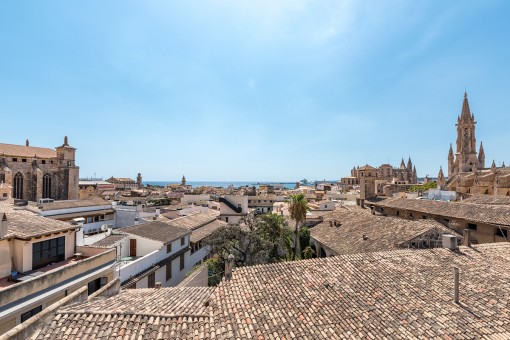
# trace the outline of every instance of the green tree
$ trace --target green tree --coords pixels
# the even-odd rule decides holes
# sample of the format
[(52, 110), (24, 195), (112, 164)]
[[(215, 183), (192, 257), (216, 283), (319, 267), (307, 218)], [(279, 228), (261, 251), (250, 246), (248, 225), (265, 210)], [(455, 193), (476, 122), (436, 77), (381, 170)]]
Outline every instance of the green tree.
[(280, 215), (272, 213), (269, 213), (262, 216), (259, 223), (257, 224), (257, 228), (262, 238), (270, 244), (269, 262), (276, 262), (287, 258), (287, 256), (292, 237), (292, 231), (288, 228), (286, 220)]
[(304, 248), (303, 252), (302, 252), (304, 260), (305, 259), (312, 259), (316, 252), (309, 244), (308, 246)]
[(290, 198), (291, 198), (289, 208), (291, 218), (295, 220), (294, 241), (292, 260), (295, 260), (296, 254), (300, 254), (300, 250), (298, 249), (299, 241), (298, 243), (299, 234), (299, 230), (300, 224), (306, 220), (306, 214), (309, 209), (307, 201), (304, 194), (300, 193), (300, 194), (291, 195)]
[(307, 227), (301, 227), (299, 231), (299, 241), (300, 249), (303, 250), (310, 246), (310, 229)]
[(430, 189), (436, 189), (437, 187), (437, 182), (429, 182), (429, 183), (418, 185), (414, 185), (409, 188), (409, 192), (424, 192)]

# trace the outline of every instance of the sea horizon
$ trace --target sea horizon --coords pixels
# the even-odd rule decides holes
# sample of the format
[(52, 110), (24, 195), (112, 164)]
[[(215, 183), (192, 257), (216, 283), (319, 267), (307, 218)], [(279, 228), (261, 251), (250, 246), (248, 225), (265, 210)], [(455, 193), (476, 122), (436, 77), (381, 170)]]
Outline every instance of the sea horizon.
[[(230, 186), (239, 187), (243, 187), (247, 186), (251, 187), (253, 186), (257, 187), (262, 184), (266, 184), (275, 185), (279, 184), (283, 185), (286, 189), (292, 189), (295, 187), (296, 181), (186, 181), (186, 184), (195, 187), (205, 186), (220, 187), (226, 188)], [(180, 184), (182, 181), (143, 181), (144, 186), (150, 185), (159, 186), (166, 186), (170, 184)]]

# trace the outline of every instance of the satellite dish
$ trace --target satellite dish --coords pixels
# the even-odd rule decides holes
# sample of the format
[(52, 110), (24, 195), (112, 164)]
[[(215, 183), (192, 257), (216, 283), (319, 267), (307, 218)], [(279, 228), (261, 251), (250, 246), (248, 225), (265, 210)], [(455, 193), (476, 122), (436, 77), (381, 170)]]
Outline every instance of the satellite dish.
[(104, 224), (101, 226), (101, 230), (104, 231), (108, 230), (107, 229), (107, 225), (105, 224)]

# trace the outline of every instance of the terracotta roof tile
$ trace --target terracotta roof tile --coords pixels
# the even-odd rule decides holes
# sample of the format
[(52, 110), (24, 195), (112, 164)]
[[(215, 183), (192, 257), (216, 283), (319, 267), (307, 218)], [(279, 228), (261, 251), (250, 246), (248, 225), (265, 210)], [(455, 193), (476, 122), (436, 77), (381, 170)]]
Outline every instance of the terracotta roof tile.
[(165, 244), (171, 242), (191, 233), (188, 229), (183, 228), (179, 227), (166, 223), (158, 221), (153, 221), (155, 222), (150, 222), (133, 226), (122, 228), (122, 232), (139, 236), (153, 240), (161, 242)]
[(5, 204), (0, 204), (0, 215), (6, 214), (7, 220), (7, 233), (6, 238), (15, 237), (13, 238), (28, 239), (32, 237), (36, 237), (64, 231), (73, 230), (78, 227), (69, 223), (55, 220), (43, 217), (33, 212), (22, 209), (14, 209)]
[(506, 206), (470, 204), (468, 203), (410, 199), (400, 198), (391, 198), (376, 202), (366, 202), (367, 205), (372, 205), (376, 206), (420, 212), (455, 219), (461, 219), (481, 223), (501, 225), (510, 225), (510, 207)]
[(122, 240), (129, 237), (125, 234), (112, 234), (90, 245), (93, 247), (107, 248), (115, 246)]
[(35, 155), (40, 158), (56, 158), (56, 150), (50, 148), (46, 148), (29, 146), (17, 145), (0, 143), (0, 155), (20, 157), (34, 157)]
[[(364, 209), (357, 207), (343, 207), (337, 209), (325, 216), (325, 221), (312, 228), (311, 229), (311, 237), (315, 239), (338, 254), (349, 254), (366, 252), (390, 250), (403, 247), (413, 239), (422, 234), (454, 234), (460, 237), (460, 235), (436, 221), (432, 220), (409, 220), (393, 217), (388, 217), (372, 215), (370, 209)], [(333, 225), (330, 225), (330, 220)]]
[(84, 207), (95, 206), (101, 206), (105, 209), (111, 209), (111, 203), (108, 201), (98, 197), (92, 197), (87, 199), (75, 200), (64, 200), (45, 203), (39, 204), (38, 205), (42, 211), (55, 210)]
[[(479, 245), (454, 251), (440, 248), (427, 250), (398, 250), (349, 255), (238, 268), (234, 271), (232, 279), (214, 288), (190, 288), (180, 291), (170, 289), (126, 291), (107, 299), (72, 305), (58, 311), (56, 316), (33, 334), (35, 339), (58, 338), (64, 339), (87, 338), (121, 338), (152, 339), (156, 338), (233, 339), (253, 338), (274, 339), (294, 338), (309, 339), (427, 339), (431, 338), (452, 339), (507, 338), (510, 334), (510, 243)], [(460, 305), (453, 302), (453, 266), (460, 269)]]

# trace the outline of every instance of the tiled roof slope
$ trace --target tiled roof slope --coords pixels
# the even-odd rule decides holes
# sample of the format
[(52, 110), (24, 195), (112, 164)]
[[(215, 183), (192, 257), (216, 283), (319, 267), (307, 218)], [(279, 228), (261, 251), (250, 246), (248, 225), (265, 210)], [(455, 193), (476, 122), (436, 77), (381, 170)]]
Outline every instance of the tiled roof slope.
[(8, 144), (0, 143), (0, 155), (5, 156), (32, 157), (36, 156), (40, 158), (56, 158), (56, 150), (50, 148), (46, 148), (29, 146)]
[(21, 209), (13, 209), (7, 205), (0, 204), (0, 219), (5, 212), (7, 219), (7, 233), (6, 238), (10, 238), (29, 239), (33, 237), (37, 237), (51, 234), (53, 233), (65, 231), (78, 228), (77, 227), (68, 223), (46, 218), (27, 210)]
[(31, 339), (179, 339), (205, 339), (214, 338), (214, 328), (209, 315), (208, 301), (214, 288), (202, 287), (194, 287), (192, 288), (131, 289), (121, 291), (118, 295), (105, 299), (99, 299), (88, 302), (66, 306), (63, 310), (59, 310), (55, 318), (32, 335)]
[(87, 199), (77, 200), (68, 200), (56, 201), (48, 203), (44, 203), (40, 205), (42, 211), (55, 210), (63, 209), (84, 207), (95, 206), (104, 206), (104, 208), (111, 208), (111, 203), (108, 201), (98, 197), (92, 197)]
[(142, 289), (127, 289), (112, 297), (83, 303), (66, 307), (61, 312), (97, 312), (106, 311), (113, 313), (128, 313), (177, 316), (184, 315), (196, 315), (208, 316), (209, 312), (207, 304), (214, 288), (210, 287), (182, 287), (180, 288)]
[(397, 209), (414, 211), (447, 217), (447, 218), (460, 219), (481, 223), (503, 225), (510, 225), (510, 207), (490, 205), (481, 205), (457, 202), (451, 202), (424, 200), (420, 200), (400, 198), (392, 198), (377, 202), (367, 202), (368, 205), (372, 205)]
[(112, 234), (92, 244), (90, 246), (102, 248), (107, 248), (112, 247), (117, 245), (117, 243), (126, 238), (128, 238), (128, 235), (122, 234)]
[(55, 339), (78, 340), (116, 339), (211, 339), (211, 333), (209, 317), (205, 316), (174, 316), (128, 313), (82, 312), (69, 312), (58, 314), (51, 324), (33, 335), (28, 339)]
[(124, 228), (122, 228), (122, 232), (124, 233), (136, 235), (142, 237), (161, 242), (165, 244), (171, 242), (191, 233), (188, 229), (183, 228), (179, 227), (166, 223), (158, 221), (141, 224)]
[(194, 242), (195, 243), (204, 239), (209, 236), (215, 231), (221, 227), (223, 226), (227, 226), (229, 224), (225, 222), (220, 220), (215, 220), (203, 226), (193, 230), (190, 238), (190, 242)]
[[(231, 332), (223, 333), (235, 338), (284, 338), (329, 339), (351, 338), (356, 339), (416, 339), (443, 338), (467, 339), (497, 337), (510, 338), (510, 243), (500, 243), (476, 246), (472, 248), (462, 247), (456, 252), (441, 248), (429, 250), (403, 250), (340, 256), (335, 257), (239, 268), (234, 272), (232, 280), (222, 282), (211, 297), (211, 305), (214, 323)], [(460, 305), (453, 303), (453, 266), (460, 267)]]
[(490, 195), (475, 195), (462, 201), (463, 203), (478, 204), (499, 205), (509, 205), (510, 207), (510, 197), (497, 195), (498, 196)]
[(182, 228), (185, 228), (191, 230), (198, 228), (214, 221), (219, 217), (219, 211), (209, 210), (206, 212), (197, 212), (181, 217), (172, 220), (166, 223)]
[[(131, 290), (106, 300), (64, 307), (49, 324), (36, 331), (34, 338), (40, 339), (131, 338), (144, 339), (165, 338), (224, 339), (287, 339), (291, 338), (314, 339), (440, 339), (509, 339), (510, 332), (510, 242), (479, 245), (454, 251), (440, 248), (428, 250), (400, 250), (350, 255), (239, 268), (234, 271), (232, 280), (223, 282), (208, 296), (210, 290), (205, 288), (189, 288), (185, 291)], [(460, 304), (454, 304), (452, 295), (454, 266), (460, 268)]]
[[(327, 247), (339, 254), (349, 254), (366, 252), (390, 250), (398, 248), (404, 243), (418, 236), (430, 231), (436, 231), (441, 234), (457, 234), (436, 221), (432, 220), (407, 220), (394, 217), (388, 217), (372, 215), (369, 209), (364, 209), (357, 207), (342, 207), (334, 211), (325, 218), (325, 222), (319, 224), (311, 229), (311, 237), (315, 239)], [(338, 226), (330, 226), (330, 220), (336, 222)], [(366, 240), (362, 239), (365, 234)]]

